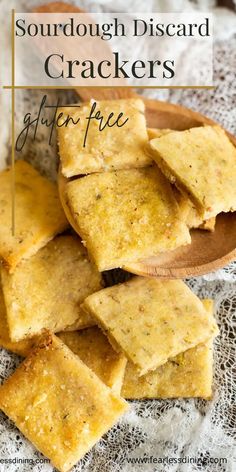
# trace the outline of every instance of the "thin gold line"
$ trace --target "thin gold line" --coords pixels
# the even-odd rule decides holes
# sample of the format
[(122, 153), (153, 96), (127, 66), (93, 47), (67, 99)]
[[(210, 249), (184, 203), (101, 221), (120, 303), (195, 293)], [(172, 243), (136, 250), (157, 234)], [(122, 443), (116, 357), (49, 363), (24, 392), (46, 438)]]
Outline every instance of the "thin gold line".
[[(81, 86), (77, 85), (73, 86), (19, 86), (15, 85), (14, 88), (17, 89), (71, 89), (77, 89), (81, 88), (96, 89), (104, 88), (105, 89), (111, 89), (115, 88), (124, 89), (130, 88), (135, 89), (189, 89), (213, 89), (217, 87), (213, 86), (195, 86), (197, 85), (189, 86), (136, 86), (85, 86)], [(11, 89), (12, 87), (11, 85), (7, 85), (2, 87), (5, 89)]]
[(12, 108), (12, 139), (11, 162), (11, 183), (12, 203), (12, 235), (15, 236), (15, 121), (14, 117), (15, 113), (15, 87), (14, 89), (15, 81), (15, 11), (16, 10), (12, 9), (12, 16), (11, 33), (12, 55), (11, 61), (12, 63), (12, 84), (11, 88)]

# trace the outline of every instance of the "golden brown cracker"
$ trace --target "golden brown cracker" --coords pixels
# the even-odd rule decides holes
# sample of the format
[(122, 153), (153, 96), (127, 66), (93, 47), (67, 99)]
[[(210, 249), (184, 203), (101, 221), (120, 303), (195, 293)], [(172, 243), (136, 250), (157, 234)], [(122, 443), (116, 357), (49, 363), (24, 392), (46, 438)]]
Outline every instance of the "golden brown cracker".
[(194, 128), (180, 132), (173, 132), (159, 138), (151, 141), (150, 144), (153, 151), (153, 158), (166, 176), (171, 182), (176, 184), (179, 188), (187, 194), (203, 218), (206, 219), (216, 216), (220, 212), (236, 211), (236, 149), (227, 136), (223, 129), (218, 126), (205, 126)]
[(162, 136), (174, 131), (168, 128), (161, 129), (159, 128), (147, 128), (148, 138), (150, 140), (161, 137)]
[(10, 418), (20, 430), (35, 446), (39, 450), (52, 461), (53, 465), (62, 472), (68, 472), (118, 419), (127, 409), (127, 404), (124, 400), (117, 396), (68, 348), (55, 336), (49, 336), (43, 339), (38, 348), (34, 350), (0, 388), (0, 407)]
[(184, 352), (171, 359), (155, 370), (143, 376), (138, 376), (137, 368), (129, 361), (126, 369), (124, 381), (121, 394), (124, 398), (131, 399), (158, 398), (162, 399), (169, 398), (179, 398), (200, 397), (208, 400), (211, 397), (212, 389), (212, 366), (213, 362), (212, 347), (212, 341), (199, 344), (195, 347)]
[(205, 221), (199, 213), (196, 208), (188, 197), (182, 193), (173, 185), (173, 191), (179, 206), (180, 212), (184, 221), (185, 221), (189, 229), (200, 229), (213, 232), (215, 228), (216, 220), (216, 216), (206, 220)]
[(21, 356), (26, 356), (35, 345), (37, 342), (38, 338), (36, 337), (17, 342), (12, 342), (9, 335), (9, 331), (7, 323), (6, 311), (4, 299), (1, 286), (0, 284), (0, 347), (4, 348)]
[(86, 329), (69, 333), (59, 333), (58, 335), (63, 342), (98, 376), (101, 380), (118, 394), (120, 394), (122, 384), (127, 360), (123, 354), (115, 352), (106, 337), (98, 327), (92, 327)]
[[(65, 122), (65, 118), (68, 114), (75, 122), (79, 119), (78, 123), (74, 125), (71, 119), (67, 126), (60, 126), (58, 129), (59, 151), (62, 165), (62, 172), (64, 176), (69, 177), (82, 174), (137, 167), (143, 167), (151, 163), (151, 159), (145, 151), (148, 139), (144, 114), (144, 104), (142, 100), (134, 98), (134, 99), (103, 101), (96, 101), (96, 111), (99, 111), (106, 121), (111, 113), (115, 113), (110, 123), (113, 123), (120, 114), (123, 113), (119, 121), (119, 125), (123, 123), (128, 119), (124, 126), (108, 126), (101, 130), (99, 130), (100, 121), (95, 119), (90, 121), (87, 135), (88, 117), (94, 102), (80, 104), (80, 108), (64, 107), (59, 111), (64, 113), (59, 123)], [(83, 142), (86, 135), (86, 143)]]
[(58, 332), (74, 325), (74, 329), (82, 328), (95, 324), (93, 320), (81, 311), (80, 304), (87, 296), (102, 287), (101, 276), (92, 263), (88, 260), (86, 251), (76, 236), (68, 235), (62, 235), (50, 242), (27, 261), (21, 262), (15, 270), (13, 274), (9, 274), (6, 269), (2, 268), (2, 285), (6, 305), (7, 317), (11, 339), (17, 341), (38, 334), (44, 329), (49, 329), (53, 332)]
[(169, 359), (203, 342), (207, 341), (218, 333), (218, 329), (213, 317), (209, 316), (202, 303), (182, 280), (163, 280), (140, 277), (135, 277), (127, 282), (104, 289), (87, 297), (82, 306), (88, 313), (96, 318), (99, 325), (104, 331), (115, 349), (124, 352), (129, 361), (133, 362), (139, 370), (139, 374), (143, 375), (165, 363)]
[(32, 166), (23, 161), (17, 161), (15, 165), (15, 182), (14, 186), (15, 198), (15, 235), (12, 234), (12, 179), (11, 168), (7, 169), (0, 173), (0, 212), (1, 216), (0, 235), (0, 256), (11, 271), (13, 271), (16, 265), (23, 259), (28, 258), (34, 254), (58, 233), (62, 232), (69, 226), (61, 206), (56, 185), (40, 175)]
[[(212, 340), (199, 344), (195, 347), (177, 355), (155, 370), (141, 377), (138, 375), (137, 368), (130, 362), (128, 362), (125, 373), (124, 382), (122, 388), (122, 397), (132, 399), (155, 398), (176, 398), (181, 397), (185, 398), (192, 397), (199, 397), (207, 399), (211, 398), (212, 390), (213, 364), (213, 353)], [(213, 312), (213, 300), (203, 300), (203, 303), (211, 318)]]
[(191, 241), (187, 226), (182, 220), (171, 187), (165, 178), (155, 166), (150, 168), (126, 170), (91, 175), (69, 182), (66, 189), (68, 204), (73, 215), (80, 235), (91, 257), (95, 262), (100, 271), (121, 267), (128, 262), (135, 261), (187, 244)]

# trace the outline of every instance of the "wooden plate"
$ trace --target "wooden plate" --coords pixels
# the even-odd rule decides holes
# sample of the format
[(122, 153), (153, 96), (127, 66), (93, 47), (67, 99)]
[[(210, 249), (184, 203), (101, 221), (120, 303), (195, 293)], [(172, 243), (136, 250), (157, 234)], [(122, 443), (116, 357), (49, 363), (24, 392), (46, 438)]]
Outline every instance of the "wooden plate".
[[(130, 262), (124, 269), (136, 274), (147, 276), (167, 278), (183, 278), (191, 276), (200, 275), (216, 270), (225, 265), (236, 258), (236, 213), (219, 214), (216, 219), (216, 227), (213, 233), (200, 230), (191, 230), (192, 242), (189, 246), (182, 247), (170, 252), (164, 253), (159, 256), (146, 259), (132, 264)], [(200, 114), (180, 106), (168, 103), (152, 100), (145, 99), (146, 108), (147, 126), (155, 128), (169, 128), (181, 130), (205, 124), (215, 124), (213, 121)], [(68, 180), (59, 172), (58, 183), (60, 196), (63, 207), (67, 217), (74, 230), (78, 232), (75, 222), (66, 201), (65, 194), (65, 186)], [(236, 146), (236, 140), (233, 136), (229, 135), (232, 141)], [(101, 93), (105, 94), (105, 90)]]

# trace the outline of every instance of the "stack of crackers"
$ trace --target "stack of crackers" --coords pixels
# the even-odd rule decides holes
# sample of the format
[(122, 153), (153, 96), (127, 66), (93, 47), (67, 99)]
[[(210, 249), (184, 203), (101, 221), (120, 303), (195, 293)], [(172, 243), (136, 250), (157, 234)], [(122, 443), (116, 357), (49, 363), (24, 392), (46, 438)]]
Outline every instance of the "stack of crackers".
[[(15, 423), (25, 436), (63, 472), (67, 472), (114, 424), (128, 408), (127, 400), (153, 398), (199, 397), (208, 399), (212, 396), (213, 358), (212, 344), (218, 330), (213, 314), (213, 300), (200, 300), (182, 280), (163, 280), (135, 277), (125, 282), (105, 288), (102, 271), (123, 266), (127, 263), (190, 243), (190, 227), (209, 224), (219, 211), (233, 210), (232, 196), (235, 189), (220, 204), (221, 181), (231, 189), (232, 183), (227, 164), (221, 165), (221, 159), (228, 162), (233, 155), (230, 143), (219, 127), (208, 127), (182, 132), (147, 130), (144, 117), (144, 108), (141, 100), (120, 100), (113, 102), (100, 102), (99, 107), (103, 114), (122, 111), (129, 118), (127, 128), (98, 131), (95, 121), (85, 149), (81, 143), (83, 119), (79, 130), (72, 126), (59, 129), (59, 146), (63, 175), (74, 178), (66, 184), (67, 201), (78, 227), (80, 237), (72, 232), (60, 204), (56, 185), (44, 178), (26, 162), (18, 161), (15, 168), (16, 178), (15, 194), (16, 216), (16, 230), (13, 236), (11, 230), (11, 175), (9, 169), (0, 173), (0, 255), (2, 260), (0, 295), (0, 345), (26, 358), (0, 388), (0, 407)], [(211, 193), (202, 172), (210, 152), (220, 166), (214, 176), (215, 186)], [(80, 110), (80, 117), (86, 117), (90, 105), (85, 103)], [(224, 158), (218, 139), (226, 141)], [(190, 167), (194, 166), (195, 181)], [(186, 151), (190, 145), (192, 154)], [(180, 155), (184, 165), (180, 166)]]
[(146, 129), (144, 102), (139, 99), (97, 101), (97, 109), (106, 120), (111, 112), (117, 117), (122, 113), (128, 120), (123, 127), (108, 127), (99, 132), (99, 122), (94, 120), (88, 130), (85, 149), (83, 145), (91, 103), (84, 104), (79, 108), (63, 108), (63, 113), (72, 117), (74, 122), (80, 121), (77, 127), (71, 121), (67, 127), (59, 126), (58, 131), (62, 174), (67, 178), (71, 178), (65, 188), (66, 200), (77, 229), (90, 256), (100, 271), (123, 267), (130, 267), (138, 261), (166, 252), (191, 243), (190, 229), (197, 228), (214, 231), (216, 215), (222, 212), (236, 211), (236, 149), (220, 126), (203, 126), (184, 131)]

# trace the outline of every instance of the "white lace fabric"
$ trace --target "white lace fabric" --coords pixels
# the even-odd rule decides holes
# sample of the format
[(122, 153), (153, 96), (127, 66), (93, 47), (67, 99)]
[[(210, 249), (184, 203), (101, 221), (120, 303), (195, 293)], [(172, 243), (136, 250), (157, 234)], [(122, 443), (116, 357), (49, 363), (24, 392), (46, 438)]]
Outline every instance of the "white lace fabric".
[[(213, 298), (215, 302), (215, 315), (221, 332), (214, 342), (214, 389), (212, 401), (205, 401), (196, 399), (158, 400), (136, 401), (130, 402), (130, 410), (74, 468), (74, 472), (219, 472), (233, 472), (236, 468), (234, 460), (236, 444), (236, 410), (235, 406), (236, 390), (236, 371), (235, 367), (236, 351), (236, 262), (218, 271), (201, 277), (188, 279), (188, 283), (196, 294), (202, 298)], [(220, 38), (215, 42), (214, 53), (214, 74), (215, 90), (165, 90), (142, 92), (149, 96), (178, 103), (207, 115), (217, 121), (232, 133), (236, 135), (236, 82), (235, 78), (236, 64), (236, 31), (227, 31), (227, 40)], [(0, 458), (28, 459), (34, 461), (43, 457), (23, 436), (6, 416), (0, 413)], [(55, 179), (57, 166), (56, 143), (51, 147), (48, 146), (44, 130), (40, 130), (36, 141), (29, 140), (22, 155), (49, 177)], [(25, 111), (37, 109), (42, 97), (42, 91), (17, 92), (17, 124), (21, 122)], [(0, 465), (0, 472), (53, 472), (50, 464), (26, 464), (17, 463)], [(2, 349), (0, 353), (0, 371), (1, 381), (7, 378), (21, 361), (17, 356)], [(86, 2), (86, 9), (113, 10), (110, 1)], [(79, 99), (74, 92), (60, 93), (63, 102), (68, 103)], [(9, 146), (6, 129), (0, 138), (5, 151)], [(147, 457), (147, 461), (143, 464), (131, 463), (130, 459)], [(48, 91), (48, 101), (55, 103), (57, 93)], [(180, 463), (185, 458), (198, 458), (198, 463)], [(164, 460), (162, 464), (148, 462), (151, 457)], [(148, 2), (150, 8), (158, 9), (158, 2)], [(167, 457), (177, 460), (171, 464), (164, 461)], [(32, 1), (27, 2), (28, 8), (40, 2)], [(120, 9), (125, 11), (124, 2), (120, 1)], [(26, 2), (19, 2), (21, 6), (25, 10)], [(221, 458), (226, 458), (228, 463), (221, 463)], [(198, 2), (200, 6), (210, 2)], [(83, 6), (83, 2), (73, 2)], [(0, 6), (3, 7), (3, 0), (0, 0)], [(168, 2), (170, 9), (173, 2)], [(210, 460), (215, 458), (215, 464)]]

